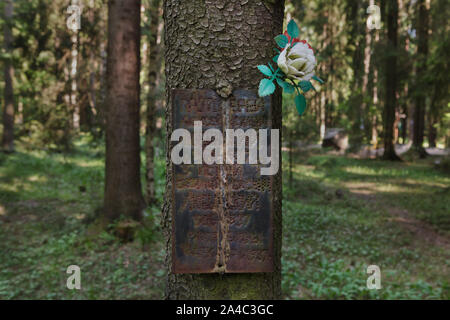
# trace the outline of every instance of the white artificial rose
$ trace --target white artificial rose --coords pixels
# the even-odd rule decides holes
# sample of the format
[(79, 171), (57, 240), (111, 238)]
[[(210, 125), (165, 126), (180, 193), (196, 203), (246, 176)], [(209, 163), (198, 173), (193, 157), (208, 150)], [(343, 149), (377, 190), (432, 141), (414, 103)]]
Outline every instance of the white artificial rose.
[(314, 74), (314, 69), (316, 65), (316, 60), (314, 54), (314, 52), (306, 42), (296, 42), (292, 47), (291, 44), (287, 44), (286, 46), (280, 54), (277, 62), (278, 66), (286, 75), (288, 79), (301, 81), (304, 80), (310, 80)]

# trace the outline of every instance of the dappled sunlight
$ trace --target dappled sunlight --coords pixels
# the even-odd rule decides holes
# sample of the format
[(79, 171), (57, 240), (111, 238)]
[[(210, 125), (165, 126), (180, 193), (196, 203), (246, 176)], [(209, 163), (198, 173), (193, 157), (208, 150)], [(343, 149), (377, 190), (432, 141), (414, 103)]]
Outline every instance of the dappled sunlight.
[(397, 181), (397, 184), (401, 185), (406, 186), (409, 188), (421, 188), (426, 187), (445, 188), (449, 186), (441, 182), (433, 181), (425, 181), (421, 180), (421, 181), (414, 179), (405, 179), (403, 180)]
[(381, 191), (377, 189), (377, 185), (374, 183), (364, 182), (366, 183), (358, 182), (347, 182), (342, 184), (351, 191), (350, 192), (357, 194), (366, 195), (370, 195), (376, 193)]
[(86, 214), (82, 213), (77, 213), (79, 214), (75, 214), (75, 218), (78, 220), (82, 220), (86, 218)]
[(76, 163), (77, 166), (85, 168), (91, 168), (104, 167), (104, 164), (102, 160), (92, 160), (90, 161), (80, 161)]
[(366, 175), (371, 175), (375, 176), (379, 173), (375, 170), (371, 168), (365, 167), (355, 167), (351, 166), (353, 167), (344, 167), (343, 169), (345, 172), (357, 174)]
[(403, 183), (391, 183), (387, 180), (385, 183), (375, 182), (369, 182), (351, 181), (341, 183), (353, 193), (358, 194), (367, 194), (365, 195), (380, 193), (401, 193), (428, 194), (432, 192), (429, 190), (423, 189), (423, 187), (415, 181), (407, 184)]
[(37, 175), (33, 175), (27, 178), (27, 180), (31, 182), (44, 182), (48, 181), (48, 178), (44, 176)]

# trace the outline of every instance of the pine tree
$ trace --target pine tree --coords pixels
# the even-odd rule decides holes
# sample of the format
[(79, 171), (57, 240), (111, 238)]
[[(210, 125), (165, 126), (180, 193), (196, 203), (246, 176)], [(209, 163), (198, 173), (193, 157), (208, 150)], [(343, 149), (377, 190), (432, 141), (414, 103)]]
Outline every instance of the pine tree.
[(108, 45), (107, 68), (106, 155), (105, 189), (104, 204), (105, 216), (110, 220), (115, 220), (122, 216), (138, 220), (142, 219), (142, 211), (144, 204), (141, 187), (140, 170), (139, 117), (140, 100), (139, 96), (140, 90), (139, 78), (140, 62), (140, 0), (110, 0), (108, 6)]
[(5, 23), (4, 32), (4, 44), (5, 52), (9, 55), (4, 62), (4, 78), (5, 82), (4, 97), (3, 122), (3, 126), (2, 149), (6, 152), (14, 152), (14, 113), (15, 115), (14, 96), (13, 82), (14, 76), (14, 69), (12, 63), (12, 42), (13, 42), (11, 26), (12, 26), (13, 8), (13, 0), (6, 0), (4, 8)]
[(390, 160), (400, 160), (395, 151), (394, 140), (394, 126), (396, 106), (397, 74), (397, 47), (398, 43), (397, 39), (398, 21), (398, 0), (387, 0), (386, 12), (387, 28), (387, 56), (385, 59), (385, 83), (386, 87), (384, 113), (383, 115), (384, 135), (384, 150), (383, 159)]
[(149, 57), (148, 61), (149, 65), (149, 72), (148, 76), (149, 90), (147, 98), (146, 131), (146, 144), (145, 148), (146, 154), (146, 196), (147, 204), (150, 205), (155, 202), (154, 169), (154, 158), (155, 150), (154, 145), (155, 141), (154, 137), (155, 133), (155, 120), (157, 85), (157, 79), (160, 68), (160, 64), (158, 60), (159, 54), (158, 33), (160, 9), (161, 0), (151, 0), (149, 9), (150, 11), (149, 46)]

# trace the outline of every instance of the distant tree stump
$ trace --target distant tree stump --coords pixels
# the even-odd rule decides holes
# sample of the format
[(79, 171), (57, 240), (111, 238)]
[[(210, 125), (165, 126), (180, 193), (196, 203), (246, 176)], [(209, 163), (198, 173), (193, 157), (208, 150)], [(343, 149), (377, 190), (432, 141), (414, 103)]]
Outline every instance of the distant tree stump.
[(322, 147), (332, 147), (336, 149), (338, 151), (342, 153), (347, 149), (349, 145), (348, 140), (348, 135), (343, 128), (330, 128), (326, 130), (325, 136), (322, 143)]

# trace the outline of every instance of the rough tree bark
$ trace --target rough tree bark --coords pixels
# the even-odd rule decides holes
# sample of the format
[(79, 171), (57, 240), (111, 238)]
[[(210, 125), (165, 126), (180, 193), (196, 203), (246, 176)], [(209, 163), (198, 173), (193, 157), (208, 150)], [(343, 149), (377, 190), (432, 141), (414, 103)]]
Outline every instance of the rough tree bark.
[[(4, 62), (4, 78), (5, 82), (4, 95), (3, 124), (2, 148), (4, 152), (14, 152), (14, 115), (15, 111), (14, 102), (13, 81), (14, 71), (12, 64), (12, 59), (8, 57)], [(12, 0), (6, 0), (4, 8), (5, 23), (4, 30), (4, 44), (5, 52), (11, 54), (12, 52), (12, 40), (13, 42), (11, 26), (13, 14), (13, 4)]]
[(158, 41), (158, 31), (161, 0), (151, 0), (150, 5), (150, 20), (149, 53), (149, 70), (148, 79), (149, 87), (147, 99), (146, 128), (146, 144), (145, 148), (146, 154), (146, 199), (149, 206), (155, 202), (154, 169), (154, 139), (156, 122), (155, 119), (156, 103), (157, 79), (160, 68), (160, 64), (158, 62), (159, 46)]
[[(228, 97), (235, 88), (257, 90), (261, 75), (255, 66), (267, 63), (273, 57), (274, 37), (282, 32), (282, 27), (284, 8), (284, 0), (268, 0), (264, 1), (248, 0), (208, 0), (204, 1), (194, 0), (179, 1), (175, 0), (166, 0), (164, 4), (166, 76), (166, 111), (167, 131), (169, 139), (172, 133), (171, 104), (170, 88), (181, 88), (213, 89), (223, 98)], [(281, 293), (281, 174), (275, 175), (273, 224), (274, 240), (274, 273), (210, 274), (171, 274), (171, 229), (172, 211), (171, 207), (172, 175), (170, 160), (170, 151), (167, 147), (167, 161), (166, 199), (163, 209), (162, 222), (167, 242), (166, 266), (168, 270), (166, 298), (171, 299), (272, 299), (279, 298)], [(281, 94), (277, 91), (272, 97), (272, 126), (281, 130)], [(165, 144), (169, 147), (169, 140)]]
[(140, 102), (139, 98), (140, 88), (139, 81), (140, 59), (140, 0), (110, 0), (108, 4), (108, 53), (107, 57), (106, 144), (106, 163), (104, 209), (107, 220), (115, 220), (122, 215), (136, 220), (140, 220), (144, 203), (142, 194), (140, 176), (139, 112)]
[(396, 104), (397, 71), (397, 40), (398, 18), (398, 4), (397, 0), (387, 0), (387, 9), (386, 13), (387, 23), (387, 39), (388, 51), (385, 63), (386, 87), (386, 93), (383, 124), (384, 124), (384, 150), (383, 159), (388, 160), (400, 160), (400, 159), (395, 152), (394, 141), (394, 128)]
[(418, 153), (421, 158), (425, 158), (427, 154), (423, 146), (425, 125), (426, 94), (424, 87), (424, 80), (427, 70), (426, 64), (428, 51), (429, 7), (429, 0), (419, 0), (417, 4), (418, 8), (418, 17), (417, 36), (418, 40), (417, 53), (417, 59), (418, 63), (416, 71), (416, 80), (414, 120), (413, 143), (412, 149)]

